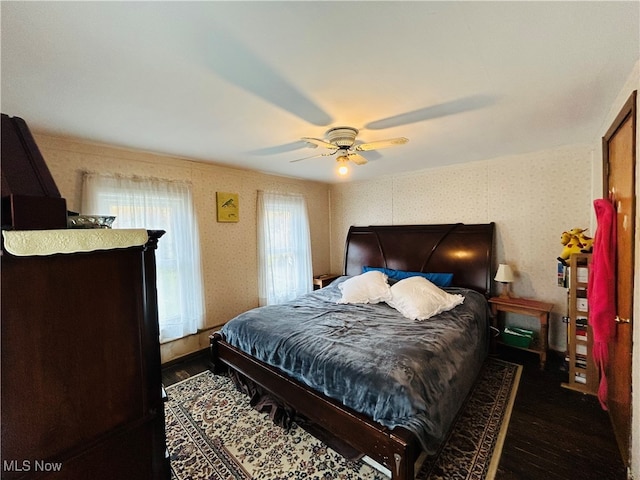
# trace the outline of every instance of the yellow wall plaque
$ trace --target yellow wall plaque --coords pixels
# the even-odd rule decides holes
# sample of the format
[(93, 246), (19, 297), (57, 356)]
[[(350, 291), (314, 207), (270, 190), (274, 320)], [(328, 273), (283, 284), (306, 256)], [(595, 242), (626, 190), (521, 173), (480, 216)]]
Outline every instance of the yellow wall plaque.
[(239, 222), (239, 203), (238, 194), (236, 193), (216, 192), (217, 210), (217, 222)]

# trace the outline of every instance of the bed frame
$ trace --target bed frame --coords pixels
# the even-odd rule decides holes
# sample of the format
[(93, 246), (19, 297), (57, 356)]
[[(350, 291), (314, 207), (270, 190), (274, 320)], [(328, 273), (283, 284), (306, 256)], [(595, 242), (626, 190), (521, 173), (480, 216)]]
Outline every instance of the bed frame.
[[(363, 265), (411, 271), (453, 273), (454, 285), (477, 290), (486, 296), (490, 295), (493, 257), (494, 224), (458, 224), (351, 227), (347, 236), (344, 275), (357, 275), (361, 273)], [(292, 379), (282, 372), (250, 356), (225, 342), (220, 333), (214, 333), (209, 339), (214, 372), (230, 368), (251, 380), (271, 394), (289, 408), (357, 451), (362, 453), (389, 469), (394, 480), (414, 480), (414, 463), (422, 451), (417, 438), (409, 431), (401, 427), (389, 429)]]

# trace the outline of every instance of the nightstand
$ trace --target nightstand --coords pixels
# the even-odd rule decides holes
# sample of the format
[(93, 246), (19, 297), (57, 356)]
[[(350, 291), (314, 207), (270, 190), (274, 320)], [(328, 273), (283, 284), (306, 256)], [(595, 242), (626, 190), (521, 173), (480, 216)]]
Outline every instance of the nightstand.
[(499, 312), (508, 312), (537, 318), (540, 324), (540, 330), (538, 338), (529, 348), (519, 347), (509, 345), (510, 348), (518, 348), (538, 354), (540, 358), (540, 368), (544, 370), (548, 347), (548, 326), (550, 313), (553, 307), (553, 304), (530, 299), (521, 298), (499, 297), (493, 297), (489, 299), (493, 315), (493, 326), (501, 331), (500, 324), (505, 322), (500, 322), (498, 316)]
[(313, 286), (314, 290), (321, 288), (323, 288), (328, 285), (334, 280), (341, 276), (338, 274), (323, 274), (313, 278)]

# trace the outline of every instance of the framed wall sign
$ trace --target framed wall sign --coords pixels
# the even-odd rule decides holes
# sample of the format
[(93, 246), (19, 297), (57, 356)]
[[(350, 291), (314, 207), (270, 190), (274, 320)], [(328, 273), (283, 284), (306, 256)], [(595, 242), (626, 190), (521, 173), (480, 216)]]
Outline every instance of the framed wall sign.
[(239, 222), (239, 201), (237, 193), (217, 192), (216, 191), (217, 214), (217, 222)]

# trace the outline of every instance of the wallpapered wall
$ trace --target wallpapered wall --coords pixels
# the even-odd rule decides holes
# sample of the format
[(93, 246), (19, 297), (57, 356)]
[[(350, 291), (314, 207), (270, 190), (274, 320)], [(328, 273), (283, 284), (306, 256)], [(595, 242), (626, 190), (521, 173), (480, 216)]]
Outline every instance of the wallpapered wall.
[[(67, 200), (69, 209), (78, 211), (81, 200), (81, 176), (84, 171), (116, 173), (190, 181), (193, 186), (194, 199), (200, 230), (207, 315), (206, 327), (211, 328), (222, 324), (239, 313), (257, 306), (256, 193), (259, 189), (305, 193), (308, 203), (311, 227), (314, 274), (343, 271), (344, 239), (350, 225), (432, 223), (475, 223), (496, 222), (496, 261), (509, 263), (516, 269), (518, 277), (512, 288), (516, 295), (541, 299), (555, 304), (550, 331), (551, 347), (562, 351), (565, 347), (565, 329), (559, 318), (566, 313), (566, 290), (556, 286), (556, 258), (562, 249), (559, 240), (562, 231), (575, 227), (588, 227), (591, 216), (591, 167), (594, 145), (565, 147), (542, 152), (425, 170), (371, 181), (330, 185), (263, 174), (163, 156), (36, 134), (36, 140), (62, 194)], [(240, 222), (236, 224), (216, 222), (215, 191), (238, 192), (240, 197)], [(206, 347), (208, 332), (162, 345), (163, 362)], [(519, 325), (535, 327), (535, 320), (513, 316), (510, 320)]]
[[(566, 289), (557, 286), (557, 257), (561, 251), (560, 236), (563, 231), (576, 227), (589, 228), (592, 208), (591, 189), (593, 145), (556, 148), (552, 150), (426, 170), (405, 175), (396, 175), (373, 181), (333, 185), (331, 191), (332, 239), (331, 270), (340, 273), (343, 269), (344, 239), (350, 225), (444, 223), (496, 223), (496, 261), (509, 263), (516, 270), (517, 278), (511, 289), (517, 296), (534, 298), (555, 304), (550, 329), (550, 346), (563, 352), (566, 347), (566, 328), (560, 318), (567, 313)], [(509, 322), (538, 330), (536, 319), (510, 315)]]
[[(258, 190), (304, 193), (307, 199), (311, 232), (314, 275), (329, 271), (329, 231), (326, 227), (329, 216), (329, 186), (325, 184), (267, 175), (255, 172), (223, 167), (176, 158), (97, 145), (71, 140), (35, 134), (36, 141), (67, 204), (68, 209), (78, 211), (81, 203), (81, 178), (84, 171), (146, 176), (172, 180), (184, 180), (192, 183), (194, 203), (200, 230), (206, 310), (206, 327), (210, 328), (221, 325), (243, 311), (258, 306), (256, 216), (256, 198)], [(162, 362), (208, 347), (208, 331), (179, 340), (162, 344)], [(216, 219), (215, 191), (239, 193), (240, 221), (236, 223), (218, 223)]]

